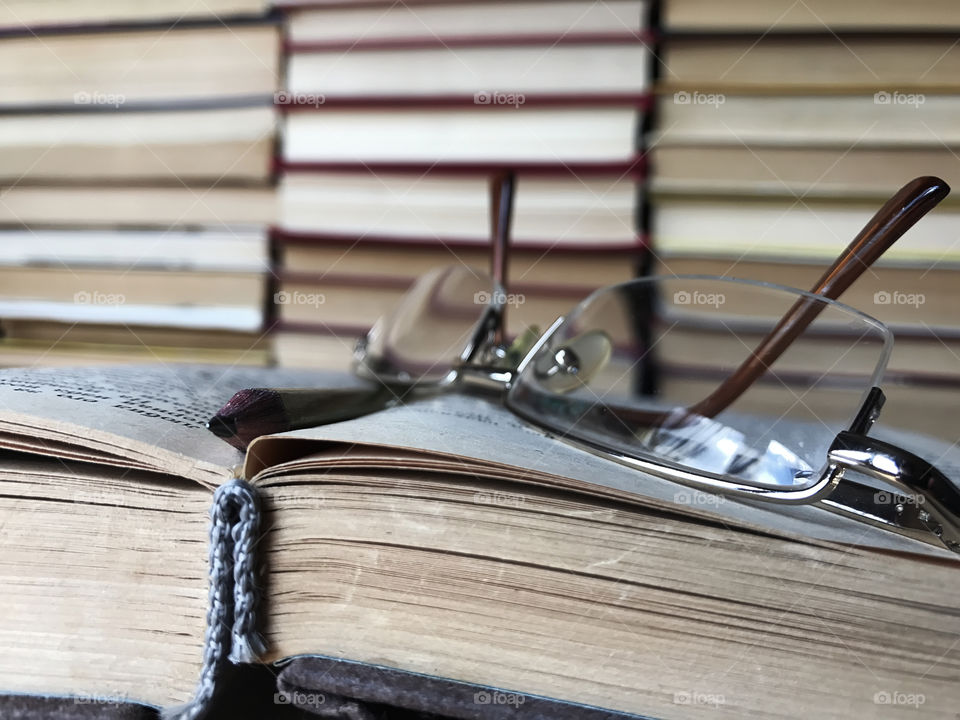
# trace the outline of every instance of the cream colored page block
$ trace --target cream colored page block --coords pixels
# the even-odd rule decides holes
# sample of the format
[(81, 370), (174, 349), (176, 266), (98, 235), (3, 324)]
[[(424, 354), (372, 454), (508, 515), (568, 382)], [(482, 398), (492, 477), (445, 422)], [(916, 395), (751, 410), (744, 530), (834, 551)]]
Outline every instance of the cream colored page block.
[(702, 88), (746, 87), (765, 90), (798, 87), (842, 87), (869, 89), (905, 90), (915, 88), (929, 91), (939, 86), (955, 87), (960, 69), (960, 50), (952, 37), (909, 39), (896, 37), (888, 39), (846, 37), (842, 39), (828, 33), (805, 39), (785, 41), (771, 35), (758, 42), (754, 36), (735, 41), (721, 36), (717, 39), (672, 40), (666, 44), (663, 53), (664, 72), (661, 80), (667, 84), (690, 89)]
[(637, 113), (632, 108), (559, 110), (511, 107), (507, 109), (414, 111), (401, 110), (388, 113), (335, 110), (293, 113), (286, 118), (284, 141), (284, 158), (298, 161), (419, 161), (462, 162), (509, 158), (518, 161), (566, 162), (585, 161), (626, 161), (634, 156)]
[(547, 13), (543, 3), (502, 0), (498, 2), (457, 2), (433, 5), (417, 5), (397, 4), (389, 6), (303, 10), (292, 14), (289, 24), (290, 39), (294, 42), (315, 42), (362, 39), (405, 38), (519, 34), (618, 32), (627, 33), (641, 29), (644, 3), (636, 0), (611, 0), (607, 2), (587, 3), (565, 0), (550, 3)]
[(519, 93), (562, 93), (641, 92), (646, 85), (649, 50), (640, 43), (608, 44), (594, 45), (556, 45), (503, 47), (443, 47), (395, 50), (363, 50), (361, 46), (348, 51), (294, 53), (290, 60), (287, 85), (291, 92), (318, 93), (332, 96), (473, 94), (488, 92)]
[(207, 17), (226, 18), (230, 16), (245, 14), (259, 14), (265, 11), (268, 4), (263, 0), (205, 0), (201, 3), (191, 0), (138, 0), (134, 3), (127, 0), (6, 0), (0, 7), (0, 25), (13, 28), (35, 25), (57, 25), (75, 23), (91, 24), (140, 20), (154, 20)]
[(908, 93), (876, 97), (871, 91), (856, 96), (786, 97), (761, 97), (726, 95), (718, 102), (711, 101), (709, 92), (683, 92), (664, 96), (659, 104), (661, 130), (653, 141), (657, 144), (711, 142), (736, 145), (759, 143), (781, 146), (816, 144), (851, 149), (855, 147), (912, 145), (942, 148), (945, 144), (960, 143), (960, 125), (955, 121), (960, 109), (960, 96), (929, 94), (911, 101)]
[[(792, 202), (751, 204), (693, 200), (685, 202), (664, 202), (656, 206), (653, 231), (656, 247), (668, 252), (703, 252), (736, 253), (761, 258), (773, 255), (801, 257), (835, 257), (847, 246), (873, 214), (872, 207), (819, 206), (814, 204), (799, 205)], [(960, 242), (960, 227), (956, 212), (935, 212), (906, 232), (903, 238), (885, 254), (885, 260), (925, 258), (934, 262), (946, 257)]]
[(956, 0), (922, 0), (918, 2), (905, 2), (901, 0), (804, 0), (731, 0), (721, 3), (711, 0), (670, 0), (664, 4), (664, 26), (674, 28), (777, 30), (799, 29), (826, 30), (877, 28), (941, 29), (946, 24), (958, 25)]
[(67, 266), (76, 272), (84, 272), (83, 265), (122, 269), (126, 271), (162, 268), (172, 271), (206, 271), (246, 273), (267, 272), (269, 267), (266, 233), (237, 230), (231, 232), (215, 231), (193, 232), (176, 229), (164, 231), (87, 231), (38, 229), (29, 231), (9, 230), (0, 234), (0, 266), (53, 265), (56, 270)]
[[(815, 548), (645, 513), (602, 507), (508, 484), (463, 487), (462, 478), (396, 476), (386, 493), (376, 480), (368, 490), (335, 475), (322, 475), (324, 485), (265, 489), (280, 520), (269, 540), (271, 601), (276, 620), (270, 631), (274, 656), (316, 652), (632, 712), (673, 718), (682, 693), (723, 694), (722, 709), (734, 716), (847, 718), (852, 707), (875, 716), (874, 694), (894, 682), (927, 694), (926, 717), (937, 717), (956, 702), (956, 668), (941, 656), (952, 651), (942, 615), (927, 604), (938, 581), (916, 584), (923, 575), (911, 562), (844, 548)], [(908, 621), (923, 654), (888, 652), (890, 631)], [(821, 689), (798, 706), (794, 686), (781, 682), (785, 675)], [(793, 612), (798, 591), (815, 621), (798, 620)], [(836, 563), (870, 569), (841, 576)], [(850, 624), (868, 606), (871, 624)], [(717, 706), (703, 705), (699, 716), (715, 717)], [(896, 574), (900, 582), (890, 585), (876, 573)], [(817, 652), (817, 664), (799, 662), (807, 652)], [(744, 556), (760, 558), (744, 575)], [(850, 664), (850, 650), (862, 656), (865, 662)], [(939, 597), (941, 608), (952, 606), (949, 598)], [(940, 568), (940, 583), (952, 570)], [(823, 643), (825, 633), (839, 642)], [(927, 672), (932, 661), (941, 672)]]
[(0, 118), (0, 150), (4, 159), (0, 175), (20, 181), (35, 178), (94, 178), (110, 179), (155, 177), (188, 181), (200, 178), (262, 179), (267, 175), (272, 157), (275, 117), (272, 107), (212, 111), (141, 113), (100, 113), (58, 116), (17, 116)]
[[(483, 239), (489, 235), (489, 187), (485, 178), (464, 178), (355, 174), (332, 175), (286, 175), (280, 187), (281, 221), (284, 229), (334, 233), (356, 233), (402, 237)], [(567, 179), (520, 178), (516, 186), (513, 228), (513, 239), (555, 242), (559, 245), (584, 241), (631, 242), (635, 232), (634, 213), (637, 186), (628, 178), (619, 181), (571, 178)]]
[(90, 35), (72, 34), (7, 39), (0, 46), (0, 95), (5, 103), (18, 104), (58, 103), (97, 106), (121, 106), (132, 101), (205, 99), (217, 96), (271, 94), (278, 85), (279, 36), (276, 27), (219, 27), (212, 28), (161, 30)]
[[(139, 487), (131, 475), (126, 481), (109, 471), (73, 476), (57, 464), (47, 466), (47, 479), (12, 472), (8, 465), (0, 475), (0, 514), (4, 551), (0, 557), (0, 646), (0, 674), (5, 692), (68, 694), (95, 699), (133, 700), (163, 705), (189, 701), (200, 670), (207, 598), (207, 511), (211, 495), (199, 486), (157, 485)], [(69, 498), (69, 502), (43, 501), (47, 498)], [(30, 481), (42, 481), (48, 485), (32, 486)]]
[(68, 226), (177, 225), (200, 225), (216, 227), (242, 225), (266, 225), (276, 222), (276, 198), (273, 188), (229, 188), (141, 187), (39, 186), (19, 185), (7, 189), (0, 197), (0, 221), (11, 224), (48, 224)]

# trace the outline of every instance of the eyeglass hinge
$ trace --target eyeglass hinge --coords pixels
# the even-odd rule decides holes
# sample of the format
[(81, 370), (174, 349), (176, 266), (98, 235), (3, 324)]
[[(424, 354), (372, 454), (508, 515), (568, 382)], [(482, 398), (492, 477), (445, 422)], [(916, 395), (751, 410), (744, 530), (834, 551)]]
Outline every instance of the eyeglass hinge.
[(859, 435), (866, 435), (879, 417), (886, 400), (884, 393), (879, 387), (874, 386), (869, 391), (861, 407), (849, 428), (849, 432)]

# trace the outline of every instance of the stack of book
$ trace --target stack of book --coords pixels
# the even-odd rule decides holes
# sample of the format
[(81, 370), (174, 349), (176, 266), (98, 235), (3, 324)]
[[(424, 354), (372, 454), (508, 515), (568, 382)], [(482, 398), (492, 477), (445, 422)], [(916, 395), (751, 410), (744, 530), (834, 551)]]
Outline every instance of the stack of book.
[(271, 163), (277, 123), (272, 101), (279, 78), (280, 32), (262, 0), (118, 3), (89, 0), (82, 2), (6, 3), (0, 11), (0, 59), (6, 70), (0, 84), (0, 277), (0, 365), (199, 360), (259, 363), (268, 361), (267, 345), (261, 340), (269, 260), (265, 229), (275, 216)]
[(509, 2), (472, 1), (447, 5), (434, 3), (287, 4), (287, 85), (277, 102), (284, 115), (280, 157), (279, 221), (274, 236), (279, 261), (275, 345), (280, 363), (343, 366), (357, 336), (395, 303), (417, 275), (432, 267), (462, 263), (485, 271), (489, 263), (491, 176), (506, 169), (516, 172), (512, 256), (507, 293), (509, 331), (547, 324), (597, 287), (634, 277), (643, 246), (637, 221), (642, 170), (640, 138), (652, 62), (645, 33), (647, 6), (642, 0), (620, 0), (591, 4), (571, 0)]
[[(954, 119), (960, 110), (960, 18), (953, 3), (770, 2), (739, 0), (721, 5), (694, 0), (665, 0), (662, 7), (655, 129), (652, 134), (651, 235), (660, 273), (704, 273), (750, 278), (808, 289), (890, 194), (915, 176), (935, 175), (960, 188), (960, 131)], [(960, 388), (960, 320), (956, 316), (956, 281), (960, 260), (960, 210), (949, 200), (916, 226), (841, 300), (889, 324), (897, 336), (888, 376), (911, 386), (902, 393), (920, 403), (925, 430), (942, 433), (952, 415), (944, 388)]]

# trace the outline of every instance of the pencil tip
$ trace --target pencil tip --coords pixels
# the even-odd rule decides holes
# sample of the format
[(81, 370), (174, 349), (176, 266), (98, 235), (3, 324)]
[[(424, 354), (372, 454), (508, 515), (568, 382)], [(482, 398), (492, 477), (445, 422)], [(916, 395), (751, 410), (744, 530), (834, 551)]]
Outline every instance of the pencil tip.
[(217, 414), (210, 419), (206, 424), (206, 428), (216, 436), (220, 438), (227, 438), (236, 435), (237, 431), (237, 426), (235, 417), (230, 417)]
[(263, 388), (239, 390), (206, 424), (207, 429), (217, 437), (242, 450), (256, 437), (287, 429), (285, 409), (280, 395), (276, 390)]

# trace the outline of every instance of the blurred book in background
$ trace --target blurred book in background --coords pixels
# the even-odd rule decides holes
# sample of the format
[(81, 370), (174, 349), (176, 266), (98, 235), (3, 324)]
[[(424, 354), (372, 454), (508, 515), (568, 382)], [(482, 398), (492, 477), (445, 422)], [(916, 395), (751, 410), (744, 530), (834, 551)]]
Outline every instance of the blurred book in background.
[[(4, 339), (0, 349), (0, 363), (18, 365), (34, 357), (45, 364), (62, 362), (64, 356), (79, 361), (89, 351), (91, 361), (210, 361), (263, 364), (267, 357), (257, 340), (262, 328), (266, 273), (269, 269), (264, 231), (249, 231), (85, 230), (5, 230), (0, 248), (0, 316)], [(211, 331), (220, 338), (216, 344), (209, 343)]]
[(48, 28), (80, 27), (91, 26), (98, 28), (105, 26), (152, 22), (178, 23), (184, 20), (218, 17), (222, 18), (257, 17), (265, 13), (269, 3), (265, 0), (205, 0), (201, 3), (191, 0), (140, 0), (134, 3), (117, 0), (45, 0), (41, 3), (34, 0), (7, 0), (0, 8), (0, 27), (5, 32), (15, 33)]
[[(960, 137), (955, 120), (960, 108), (960, 52), (957, 45), (960, 18), (952, 2), (767, 2), (738, 0), (720, 5), (694, 0), (663, 0), (655, 130), (651, 133), (651, 245), (661, 273), (706, 273), (766, 281), (802, 288), (810, 288), (836, 254), (847, 245), (885, 199), (913, 176), (935, 175), (960, 188)], [(910, 231), (840, 300), (889, 324), (897, 337), (888, 372), (890, 399), (883, 420), (956, 439), (952, 421), (960, 383), (960, 321), (956, 309), (956, 281), (960, 267), (960, 203), (950, 198)]]
[(646, 33), (649, 4), (636, 0), (587, 4), (562, 0), (553, 2), (470, 2), (406, 5), (337, 5), (284, 3), (287, 31), (287, 84), (277, 101), (283, 113), (277, 243), (276, 346), (281, 364), (329, 362), (343, 368), (356, 337), (388, 311), (419, 274), (433, 266), (463, 263), (485, 271), (489, 264), (491, 175), (505, 168), (517, 174), (507, 306), (510, 332), (521, 332), (528, 324), (547, 325), (595, 288), (633, 278), (644, 250), (639, 221), (642, 168), (641, 131), (653, 62)]
[(226, 0), (208, 4), (87, 2), (15, 3), (0, 10), (0, 55), (6, 68), (0, 105), (0, 150), (3, 154), (0, 186), (0, 365), (197, 361), (264, 364), (269, 361), (268, 345), (262, 338), (269, 258), (266, 228), (276, 216), (272, 166), (277, 120), (272, 105), (279, 74), (280, 31), (262, 2)]
[(958, 23), (955, 0), (925, 0), (915, 3), (907, 3), (900, 0), (873, 0), (868, 4), (860, 0), (751, 0), (727, 0), (723, 4), (708, 0), (662, 0), (662, 15), (665, 28), (682, 30), (746, 30), (768, 32), (771, 28), (779, 30), (805, 30), (809, 31), (878, 29), (903, 30), (937, 30)]

